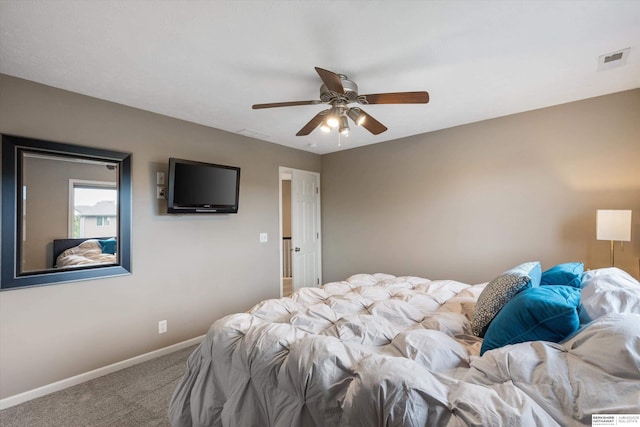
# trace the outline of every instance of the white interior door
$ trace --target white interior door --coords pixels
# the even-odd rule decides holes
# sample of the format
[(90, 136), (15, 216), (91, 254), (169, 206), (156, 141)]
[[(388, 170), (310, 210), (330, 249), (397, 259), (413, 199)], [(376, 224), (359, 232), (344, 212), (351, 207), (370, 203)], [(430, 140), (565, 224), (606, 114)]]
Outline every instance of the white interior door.
[(321, 272), (320, 187), (320, 177), (318, 173), (298, 170), (292, 170), (291, 193), (291, 206), (292, 212), (291, 216), (292, 238), (292, 265), (293, 287), (294, 291), (302, 287), (317, 286), (322, 283)]

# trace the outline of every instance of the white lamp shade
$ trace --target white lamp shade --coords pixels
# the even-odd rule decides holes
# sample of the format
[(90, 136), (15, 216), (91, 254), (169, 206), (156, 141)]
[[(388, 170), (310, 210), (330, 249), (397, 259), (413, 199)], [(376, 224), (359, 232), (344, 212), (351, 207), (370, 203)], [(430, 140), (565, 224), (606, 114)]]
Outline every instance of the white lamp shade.
[(632, 210), (597, 210), (597, 240), (624, 241), (631, 241), (631, 224)]

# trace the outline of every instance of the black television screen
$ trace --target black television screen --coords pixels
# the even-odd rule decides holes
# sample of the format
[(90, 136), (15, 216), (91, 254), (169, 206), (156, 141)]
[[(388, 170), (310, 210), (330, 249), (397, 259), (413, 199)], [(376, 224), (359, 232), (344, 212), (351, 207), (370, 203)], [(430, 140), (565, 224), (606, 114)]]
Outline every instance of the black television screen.
[(169, 163), (168, 190), (167, 195), (168, 213), (237, 213), (238, 207), (240, 176), (240, 168), (186, 160), (170, 158)]

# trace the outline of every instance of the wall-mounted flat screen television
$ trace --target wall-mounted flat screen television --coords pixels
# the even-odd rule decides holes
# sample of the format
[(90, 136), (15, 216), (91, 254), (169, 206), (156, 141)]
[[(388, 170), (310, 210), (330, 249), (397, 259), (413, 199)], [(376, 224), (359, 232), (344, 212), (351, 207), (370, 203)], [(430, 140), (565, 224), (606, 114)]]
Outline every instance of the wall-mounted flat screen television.
[(237, 213), (238, 209), (240, 178), (240, 167), (234, 167), (173, 158), (169, 158), (169, 165), (167, 204), (168, 213)]

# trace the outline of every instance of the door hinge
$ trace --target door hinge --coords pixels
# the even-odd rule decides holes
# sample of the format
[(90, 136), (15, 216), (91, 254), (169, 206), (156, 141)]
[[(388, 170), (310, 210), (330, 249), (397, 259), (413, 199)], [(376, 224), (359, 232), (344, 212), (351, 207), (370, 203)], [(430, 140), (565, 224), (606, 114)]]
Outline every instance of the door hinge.
[(316, 189), (316, 194), (319, 194), (319, 187), (314, 188)]
[(319, 286), (320, 282), (320, 280), (318, 277), (317, 279), (317, 283)]

